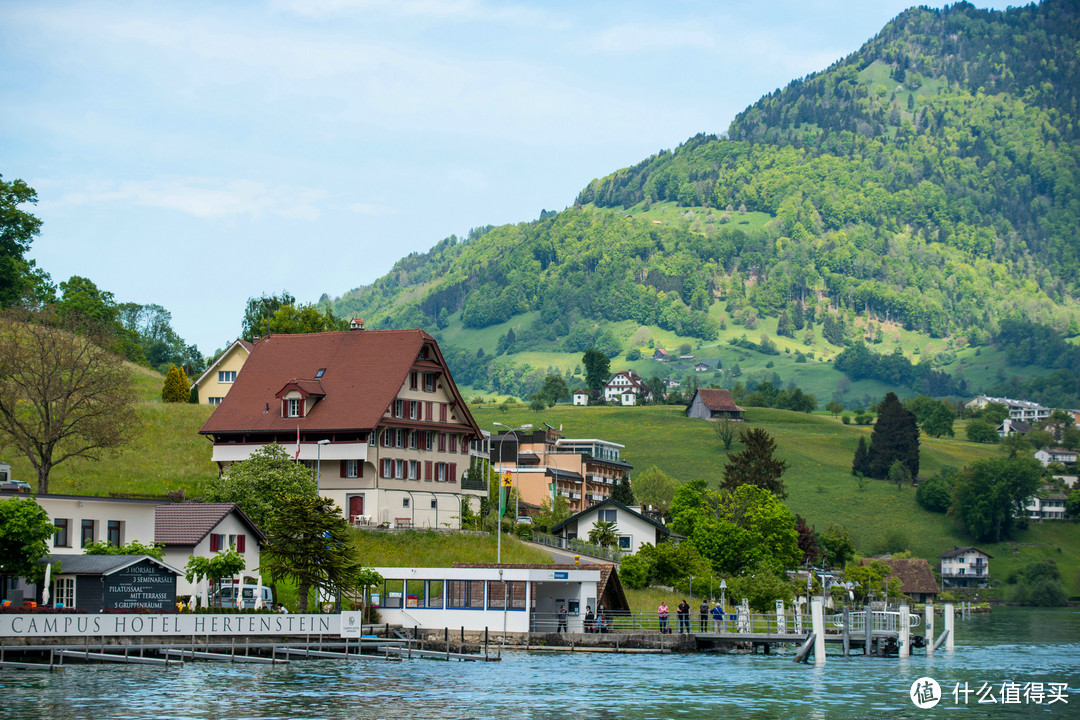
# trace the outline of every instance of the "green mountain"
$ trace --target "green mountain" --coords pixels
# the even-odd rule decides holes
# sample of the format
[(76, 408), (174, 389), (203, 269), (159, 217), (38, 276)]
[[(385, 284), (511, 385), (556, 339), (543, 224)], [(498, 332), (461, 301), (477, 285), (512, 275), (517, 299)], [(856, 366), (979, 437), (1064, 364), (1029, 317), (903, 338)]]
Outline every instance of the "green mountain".
[[(820, 360), (862, 339), (918, 361), (924, 372), (876, 378), (886, 385), (947, 395), (976, 389), (929, 373), (957, 373), (969, 348), (991, 344), (1008, 318), (1045, 325), (1059, 333), (1078, 334), (1080, 283), (1080, 118), (1076, 102), (1080, 88), (1080, 8), (1074, 0), (1048, 0), (1040, 4), (997, 13), (962, 3), (940, 10), (918, 8), (905, 11), (853, 55), (761, 99), (736, 117), (725, 137), (698, 135), (677, 148), (590, 183), (566, 212), (543, 213), (537, 221), (473, 230), (465, 240), (450, 236), (426, 253), (406, 256), (385, 276), (334, 301), (336, 313), (364, 316), (371, 327), (424, 326), (448, 344), (471, 348), (450, 361), (467, 384), (493, 376), (492, 354), (546, 353), (536, 359), (569, 371), (549, 353), (577, 353), (594, 346), (613, 357), (654, 344), (673, 347), (684, 341), (718, 358), (737, 346), (750, 363), (768, 356), (768, 345), (743, 336), (765, 332), (780, 342), (776, 368), (808, 357)], [(1001, 352), (997, 369), (983, 368), (982, 387), (1023, 371)]]

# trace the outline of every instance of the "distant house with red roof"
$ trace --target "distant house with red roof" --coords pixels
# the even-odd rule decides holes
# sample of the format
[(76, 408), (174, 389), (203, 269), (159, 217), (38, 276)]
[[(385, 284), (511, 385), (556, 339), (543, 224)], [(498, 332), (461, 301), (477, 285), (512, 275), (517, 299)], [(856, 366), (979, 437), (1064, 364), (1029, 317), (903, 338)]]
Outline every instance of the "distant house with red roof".
[(698, 388), (687, 407), (685, 412), (688, 417), (711, 420), (712, 419), (725, 419), (743, 422), (745, 410), (735, 403), (728, 389)]
[(213, 442), (212, 459), (222, 470), (272, 442), (286, 447), (296, 458), (318, 472), (321, 494), (333, 498), (353, 522), (423, 527), (458, 526), (461, 494), (486, 496), (486, 481), (462, 483), (470, 461), (470, 445), (483, 436), (458, 390), (434, 338), (421, 330), (365, 331), (361, 320), (353, 319), (349, 331), (288, 335), (270, 335), (257, 342), (230, 392), (199, 431)]
[(615, 374), (604, 386), (604, 397), (606, 402), (631, 406), (637, 404), (639, 400), (647, 400), (651, 393), (650, 388), (634, 370), (625, 370)]

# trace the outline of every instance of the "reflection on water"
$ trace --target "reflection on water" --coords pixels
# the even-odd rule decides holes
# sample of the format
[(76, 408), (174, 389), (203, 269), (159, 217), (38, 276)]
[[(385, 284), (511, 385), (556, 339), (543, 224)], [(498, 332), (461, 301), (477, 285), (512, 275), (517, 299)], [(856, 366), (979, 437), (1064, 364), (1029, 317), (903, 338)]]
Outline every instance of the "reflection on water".
[[(588, 654), (537, 655), (506, 651), (500, 663), (469, 663), (417, 660), (389, 664), (378, 661), (297, 661), (281, 667), (200, 663), (171, 668), (139, 666), (71, 666), (57, 674), (4, 670), (0, 676), (0, 718), (407, 718), (791, 718), (922, 717), (958, 709), (950, 693), (955, 684), (1062, 682), (1069, 684), (1069, 705), (976, 705), (972, 695), (968, 709), (981, 717), (1080, 717), (1080, 614), (1072, 610), (1045, 611), (1006, 609), (958, 623), (957, 652), (926, 658), (922, 651), (907, 660), (830, 656), (825, 668), (792, 663), (790, 655), (640, 655)], [(935, 710), (917, 710), (907, 697), (910, 684), (922, 675), (937, 678), (946, 696)]]

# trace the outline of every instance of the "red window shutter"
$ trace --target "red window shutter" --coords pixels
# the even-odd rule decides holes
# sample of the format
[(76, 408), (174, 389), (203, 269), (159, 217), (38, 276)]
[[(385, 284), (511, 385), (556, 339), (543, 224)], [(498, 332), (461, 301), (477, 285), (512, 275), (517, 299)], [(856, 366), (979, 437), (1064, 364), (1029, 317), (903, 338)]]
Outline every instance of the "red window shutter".
[(455, 434), (451, 434), (449, 437), (449, 452), (457, 452), (457, 444), (458, 436)]
[(237, 536), (236, 547), (236, 552), (243, 554), (245, 552), (246, 540), (246, 536), (242, 534)]
[(444, 403), (440, 403), (439, 420), (441, 422), (447, 422), (447, 405)]
[(347, 478), (347, 461), (343, 460), (339, 462), (340, 466), (340, 473), (339, 477), (343, 478)]
[(217, 552), (219, 549), (219, 536), (216, 534), (210, 534), (210, 552)]
[(446, 433), (438, 433), (438, 449), (441, 453), (446, 451)]
[(425, 401), (426, 411), (426, 421), (434, 421), (433, 406), (433, 402), (429, 401)]
[(300, 398), (298, 402), (298, 417), (305, 417), (305, 406), (306, 404), (303, 398)]
[[(360, 479), (363, 477), (365, 463), (361, 460), (357, 460), (357, 475)], [(361, 514), (363, 513), (358, 513)]]
[(449, 463), (449, 468), (448, 481), (452, 483), (456, 482), (457, 478), (456, 473), (456, 463)]
[(415, 390), (418, 388), (418, 372), (414, 371), (410, 373), (410, 389)]
[(433, 461), (425, 461), (425, 480), (432, 480), (432, 473)]

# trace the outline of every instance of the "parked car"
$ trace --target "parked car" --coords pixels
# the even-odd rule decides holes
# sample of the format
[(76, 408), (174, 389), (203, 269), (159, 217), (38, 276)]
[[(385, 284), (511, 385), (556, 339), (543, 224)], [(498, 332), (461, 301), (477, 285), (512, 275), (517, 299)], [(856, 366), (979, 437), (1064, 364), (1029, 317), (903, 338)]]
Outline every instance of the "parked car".
[(10, 480), (6, 482), (0, 483), (0, 491), (6, 492), (31, 493), (33, 488), (25, 481)]
[[(209, 601), (211, 606), (236, 607), (236, 592), (238, 587), (235, 583), (231, 585), (225, 585), (210, 595)], [(255, 607), (257, 585), (244, 585), (241, 590), (242, 608), (251, 609)], [(264, 585), (262, 589), (262, 596), (263, 607), (269, 608), (274, 606), (274, 599), (272, 589)]]

